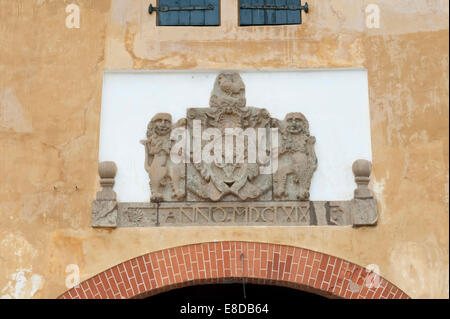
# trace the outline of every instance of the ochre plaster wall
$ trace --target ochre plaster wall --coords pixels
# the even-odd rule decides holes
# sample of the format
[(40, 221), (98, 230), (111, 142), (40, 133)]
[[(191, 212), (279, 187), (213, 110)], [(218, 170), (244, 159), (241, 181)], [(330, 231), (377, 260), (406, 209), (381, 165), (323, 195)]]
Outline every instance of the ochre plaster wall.
[[(187, 244), (219, 240), (243, 240), (279, 243), (311, 249), (343, 258), (363, 266), (377, 264), (382, 275), (414, 298), (448, 298), (449, 215), (448, 204), (449, 114), (448, 95), (448, 0), (363, 0), (309, 0), (310, 10), (302, 26), (238, 27), (237, 0), (222, 0), (222, 26), (209, 28), (171, 27), (155, 28), (155, 15), (147, 15), (148, 0), (0, 0), (0, 298), (54, 298), (65, 291), (66, 265), (78, 264), (82, 281), (123, 261), (151, 251)], [(240, 69), (335, 68), (339, 67), (363, 67), (368, 70), (369, 80), (373, 161), (372, 187), (378, 199), (380, 217), (377, 227), (351, 228), (304, 227), (170, 228), (100, 230), (90, 228), (91, 203), (98, 188), (97, 168), (102, 78), (102, 71), (113, 69)], [(65, 28), (66, 7), (72, 1), (81, 8), (81, 29)], [(364, 9), (370, 2), (380, 6), (380, 29), (366, 29)]]

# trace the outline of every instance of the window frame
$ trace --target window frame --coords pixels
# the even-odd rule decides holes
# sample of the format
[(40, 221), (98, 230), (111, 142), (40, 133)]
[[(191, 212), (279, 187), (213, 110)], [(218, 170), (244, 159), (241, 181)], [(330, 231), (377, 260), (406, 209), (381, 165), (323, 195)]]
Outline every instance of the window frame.
[[(160, 13), (158, 10), (156, 13), (156, 26), (157, 28), (162, 27), (220, 27), (222, 22), (221, 15), (222, 11), (221, 8), (222, 2), (221, 0), (217, 0), (218, 2), (218, 20), (217, 24), (160, 24)], [(159, 9), (160, 5), (160, 0), (157, 0), (156, 5)], [(204, 1), (208, 1), (210, 0), (206, 0)], [(181, 11), (177, 11), (178, 13)], [(184, 0), (179, 0), (182, 1)], [(179, 5), (182, 6), (184, 5)]]
[[(238, 26), (241, 27), (256, 27), (261, 26), (259, 27), (268, 26), (286, 26), (301, 25), (303, 24), (303, 20), (302, 13), (305, 9), (296, 10), (294, 11), (299, 11), (299, 22), (291, 23), (271, 23), (255, 24), (254, 25), (253, 20), (251, 24), (241, 24), (241, 10), (259, 10), (257, 9), (241, 9), (241, 4), (242, 0), (238, 0)], [(302, 5), (301, 0), (297, 0), (299, 6), (303, 6), (308, 4), (306, 0)], [(262, 11), (270, 10), (271, 9), (258, 9)], [(288, 11), (290, 10), (285, 10)]]

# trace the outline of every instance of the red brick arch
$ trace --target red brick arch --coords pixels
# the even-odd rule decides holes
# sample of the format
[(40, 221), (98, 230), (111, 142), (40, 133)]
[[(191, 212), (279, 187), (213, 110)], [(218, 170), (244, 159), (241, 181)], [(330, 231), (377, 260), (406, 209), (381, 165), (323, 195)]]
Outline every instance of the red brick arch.
[[(330, 297), (351, 298), (409, 298), (404, 292), (383, 278), (371, 273), (365, 268), (339, 258), (302, 248), (266, 243), (226, 241), (220, 242), (193, 244), (149, 253), (132, 259), (115, 266), (85, 281), (61, 295), (59, 298), (70, 299), (101, 298), (135, 298), (146, 297), (178, 288), (202, 284), (242, 282), (243, 277), (250, 283), (284, 286), (307, 291)], [(370, 288), (370, 278), (377, 278), (379, 284)]]

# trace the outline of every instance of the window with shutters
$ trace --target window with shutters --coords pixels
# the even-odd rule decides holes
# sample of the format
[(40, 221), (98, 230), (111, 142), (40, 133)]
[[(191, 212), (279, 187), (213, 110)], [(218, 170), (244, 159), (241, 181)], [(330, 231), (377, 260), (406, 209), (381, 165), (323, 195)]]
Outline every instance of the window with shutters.
[(160, 26), (216, 26), (220, 25), (220, 0), (159, 0), (157, 8), (153, 8), (153, 10), (158, 12), (157, 24)]
[(241, 26), (260, 25), (277, 25), (298, 24), (302, 24), (302, 11), (308, 12), (308, 6), (306, 2), (305, 5), (301, 5), (301, 0), (239, 0), (239, 17)]

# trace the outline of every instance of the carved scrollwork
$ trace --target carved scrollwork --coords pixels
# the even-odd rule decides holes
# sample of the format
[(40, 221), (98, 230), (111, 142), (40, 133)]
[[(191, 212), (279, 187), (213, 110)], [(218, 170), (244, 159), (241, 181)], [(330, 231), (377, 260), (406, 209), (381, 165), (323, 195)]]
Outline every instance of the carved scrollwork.
[(137, 209), (129, 208), (126, 212), (127, 217), (128, 221), (132, 223), (137, 224), (141, 223), (144, 217), (144, 213), (142, 209)]

